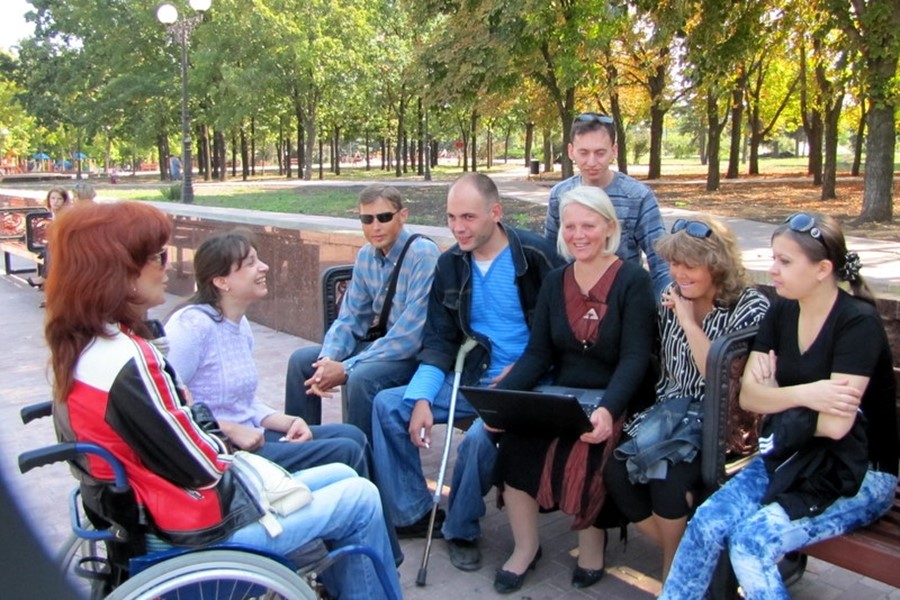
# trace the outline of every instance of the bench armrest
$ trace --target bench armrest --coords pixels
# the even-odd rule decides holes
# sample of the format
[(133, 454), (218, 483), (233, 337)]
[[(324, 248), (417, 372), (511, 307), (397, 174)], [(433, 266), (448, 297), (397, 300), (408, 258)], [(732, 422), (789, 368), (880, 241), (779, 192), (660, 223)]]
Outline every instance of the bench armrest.
[(321, 276), (323, 322), (323, 338), (332, 324), (337, 318), (339, 313), (342, 299), (352, 277), (353, 267), (352, 263), (330, 267), (324, 270)]
[(733, 473), (728, 464), (733, 461), (736, 468), (754, 454), (757, 446), (760, 416), (742, 410), (739, 406), (740, 379), (758, 327), (751, 327), (721, 336), (713, 342), (707, 357), (701, 468), (704, 487), (709, 490), (715, 490)]

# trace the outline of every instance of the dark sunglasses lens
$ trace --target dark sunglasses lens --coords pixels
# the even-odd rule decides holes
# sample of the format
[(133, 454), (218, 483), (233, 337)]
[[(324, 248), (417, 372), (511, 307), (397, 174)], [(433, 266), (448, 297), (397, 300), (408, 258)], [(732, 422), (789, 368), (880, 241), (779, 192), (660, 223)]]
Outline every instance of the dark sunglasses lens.
[(792, 230), (799, 232), (806, 232), (812, 229), (815, 225), (815, 219), (810, 215), (806, 213), (797, 213), (787, 218), (789, 219), (786, 220)]
[(710, 228), (705, 224), (700, 222), (692, 221), (687, 224), (686, 229), (687, 233), (693, 237), (698, 238), (706, 238), (710, 236), (712, 232)]
[(167, 249), (163, 249), (159, 254), (161, 266), (166, 266), (168, 262), (168, 251)]
[(362, 224), (368, 225), (373, 223), (375, 218), (375, 216), (370, 214), (360, 214), (359, 216), (359, 220), (360, 220)]
[(375, 216), (380, 223), (387, 223), (393, 220), (395, 213), (393, 212), (385, 212), (383, 213), (379, 213)]
[(575, 121), (586, 122), (597, 122), (607, 124), (612, 124), (614, 121), (612, 117), (606, 115), (602, 115), (595, 113), (584, 113), (576, 117)]

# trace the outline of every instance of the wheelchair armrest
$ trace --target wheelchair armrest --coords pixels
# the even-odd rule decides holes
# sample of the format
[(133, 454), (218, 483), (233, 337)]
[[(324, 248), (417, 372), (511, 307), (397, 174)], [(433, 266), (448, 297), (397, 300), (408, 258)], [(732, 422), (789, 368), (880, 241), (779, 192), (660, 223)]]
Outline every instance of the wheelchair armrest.
[[(721, 336), (712, 343), (707, 357), (701, 468), (704, 487), (711, 492), (721, 486), (730, 474), (728, 466), (735, 461), (742, 464), (740, 458), (752, 453), (751, 447), (755, 449), (758, 430), (758, 420), (739, 408), (738, 402), (742, 372), (758, 327), (754, 326)], [(744, 448), (733, 448), (734, 440), (730, 441), (736, 418), (741, 415), (749, 416), (746, 420), (755, 422), (743, 444)]]
[(52, 401), (45, 401), (25, 406), (20, 411), (20, 416), (23, 424), (27, 424), (34, 420), (46, 417), (52, 415)]
[(106, 449), (96, 444), (84, 442), (65, 442), (46, 447), (24, 452), (19, 455), (18, 462), (20, 470), (23, 474), (35, 468), (64, 461), (73, 461), (83, 455), (90, 454), (97, 456), (109, 464), (114, 474), (114, 484), (116, 489), (125, 489), (128, 485), (124, 467), (118, 459)]

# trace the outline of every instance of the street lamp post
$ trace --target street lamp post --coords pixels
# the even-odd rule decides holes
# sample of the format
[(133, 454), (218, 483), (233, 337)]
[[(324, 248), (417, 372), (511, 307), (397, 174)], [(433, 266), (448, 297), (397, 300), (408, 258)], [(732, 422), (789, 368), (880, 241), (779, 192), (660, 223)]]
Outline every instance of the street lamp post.
[(188, 50), (192, 31), (202, 20), (204, 12), (210, 8), (211, 0), (189, 0), (189, 4), (198, 14), (190, 16), (183, 16), (179, 21), (177, 8), (168, 2), (160, 5), (157, 11), (157, 17), (160, 22), (166, 25), (168, 30), (179, 43), (181, 51), (182, 108), (182, 193), (181, 198), (183, 203), (193, 203), (194, 195), (192, 180), (192, 145), (188, 104)]

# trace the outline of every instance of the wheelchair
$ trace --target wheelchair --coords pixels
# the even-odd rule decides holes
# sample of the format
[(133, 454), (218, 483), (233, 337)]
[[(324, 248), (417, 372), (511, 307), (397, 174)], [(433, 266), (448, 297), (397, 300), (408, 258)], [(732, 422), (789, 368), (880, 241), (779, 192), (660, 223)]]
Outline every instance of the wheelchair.
[[(314, 540), (286, 556), (275, 555), (266, 551), (241, 545), (225, 543), (198, 549), (172, 549), (146, 552), (143, 528), (139, 526), (137, 504), (121, 463), (103, 447), (91, 443), (68, 442), (24, 452), (17, 459), (22, 474), (38, 467), (65, 461), (75, 470), (83, 471), (77, 463), (87, 455), (97, 456), (109, 464), (114, 474), (114, 480), (97, 486), (83, 484), (71, 492), (68, 504), (73, 534), (61, 549), (56, 558), (70, 586), (90, 600), (198, 599), (245, 600), (257, 599), (314, 600), (318, 597), (317, 575), (345, 557), (354, 554), (364, 554), (372, 560), (383, 589), (391, 590), (385, 567), (373, 549), (362, 545), (345, 546), (329, 551), (322, 540)], [(52, 414), (52, 402), (43, 402), (22, 408), (21, 416), (24, 423)]]

